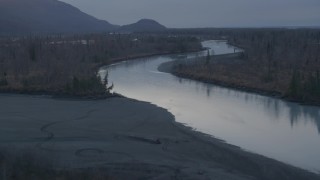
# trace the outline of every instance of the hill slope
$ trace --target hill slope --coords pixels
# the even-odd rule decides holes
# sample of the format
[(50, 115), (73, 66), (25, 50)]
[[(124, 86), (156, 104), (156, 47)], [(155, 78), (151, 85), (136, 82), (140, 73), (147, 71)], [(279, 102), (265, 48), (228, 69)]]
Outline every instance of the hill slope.
[(159, 23), (153, 20), (149, 19), (141, 19), (141, 20), (135, 23), (127, 25), (121, 26), (119, 30), (121, 31), (132, 32), (146, 32), (163, 31), (167, 29), (167, 28)]
[(55, 33), (62, 32), (60, 33), (77, 32), (81, 33), (84, 32), (95, 32), (112, 30), (118, 27), (111, 24), (106, 21), (99, 20), (89, 15), (82, 12), (78, 9), (66, 3), (55, 0), (0, 0), (0, 34), (32, 33)]

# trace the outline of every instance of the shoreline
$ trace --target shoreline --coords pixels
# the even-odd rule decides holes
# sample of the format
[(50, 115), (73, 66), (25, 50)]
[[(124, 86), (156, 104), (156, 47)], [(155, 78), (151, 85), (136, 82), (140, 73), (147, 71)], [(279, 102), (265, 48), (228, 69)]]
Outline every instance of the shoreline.
[[(55, 140), (55, 138), (62, 138), (67, 134), (75, 136), (72, 132), (79, 126), (80, 131), (75, 132), (89, 139), (88, 141), (81, 141), (73, 140), (72, 142), (81, 146), (81, 150), (76, 150), (74, 154), (63, 154), (62, 159), (66, 158), (71, 161), (75, 159), (80, 162), (85, 163), (91, 162), (88, 167), (78, 167), (79, 163), (76, 166), (68, 167), (72, 169), (85, 169), (89, 167), (97, 168), (104, 168), (114, 176), (123, 175), (119, 177), (129, 176), (133, 179), (138, 179), (142, 177), (149, 178), (152, 174), (155, 178), (166, 179), (173, 177), (182, 178), (187, 177), (193, 179), (204, 179), (215, 177), (222, 179), (232, 179), (236, 180), (249, 179), (291, 179), (320, 179), (319, 174), (315, 174), (305, 170), (247, 151), (206, 134), (194, 130), (190, 127), (186, 126), (175, 121), (173, 116), (165, 109), (158, 107), (147, 102), (142, 102), (127, 98), (112, 97), (100, 102), (94, 101), (94, 105), (87, 106), (94, 110), (85, 109), (81, 110), (75, 108), (74, 111), (78, 113), (89, 111), (83, 117), (90, 120), (90, 131), (83, 132), (87, 127), (72, 122), (66, 121), (64, 125), (54, 124), (56, 127), (49, 131), (54, 136), (43, 142), (39, 141), (30, 143), (42, 144), (49, 149), (56, 146), (66, 149), (74, 150), (67, 144), (71, 141), (67, 139)], [(61, 102), (74, 103), (77, 102), (70, 102), (73, 98), (82, 103), (87, 103), (86, 100), (98, 100), (93, 98), (88, 98), (69, 97), (63, 98)], [(45, 94), (32, 92), (28, 95), (47, 95), (51, 97), (45, 97), (39, 99), (56, 100), (53, 96), (49, 95)], [(48, 124), (55, 123), (53, 119), (64, 119), (62, 118), (57, 118), (58, 114), (51, 117), (44, 113), (43, 117), (49, 117)], [(105, 157), (102, 155), (110, 151), (111, 146), (112, 146), (112, 154), (116, 156), (109, 161), (109, 154)], [(108, 160), (107, 166), (97, 162), (101, 156)], [(108, 116), (111, 122), (102, 122), (101, 119), (96, 119), (95, 116), (102, 117)], [(35, 146), (35, 152), (41, 152), (44, 150)], [(97, 106), (100, 103), (106, 103), (109, 105), (104, 107)], [(93, 126), (92, 124), (97, 125), (97, 121), (103, 124), (102, 126)], [(106, 150), (105, 143), (110, 144)], [(96, 141), (102, 137), (103, 141)], [(117, 126), (118, 121), (123, 122)], [(109, 129), (111, 133), (105, 129), (102, 127)], [(35, 133), (41, 137), (44, 135)], [(53, 152), (47, 152), (49, 156)], [(18, 93), (8, 93), (13, 95)], [(29, 96), (25, 94), (22, 93), (23, 96)], [(130, 127), (125, 123), (130, 123)], [(70, 127), (67, 131), (68, 123)], [(93, 149), (91, 144), (95, 144)], [(127, 132), (128, 127), (131, 131)], [(96, 128), (95, 132), (91, 131)], [(3, 141), (0, 145), (4, 145)], [(135, 159), (134, 163), (131, 159)]]
[[(251, 179), (279, 180), (320, 179), (319, 175), (310, 172), (242, 149), (206, 134), (196, 131), (189, 127), (175, 121), (174, 116), (165, 109), (147, 102), (142, 102), (132, 99), (115, 97), (100, 101), (72, 101), (68, 99), (58, 100), (46, 97), (31, 98), (27, 95), (20, 96), (0, 96), (0, 106), (3, 113), (2, 119), (13, 119), (15, 115), (9, 113), (13, 107), (16, 112), (29, 119), (16, 119), (13, 127), (10, 121), (0, 120), (1, 128), (14, 128), (14, 132), (6, 131), (1, 131), (0, 147), (17, 148), (13, 150), (23, 151), (25, 147), (36, 154), (40, 154), (52, 160), (57, 161), (56, 168), (60, 167), (67, 170), (78, 169), (98, 168), (108, 172), (111, 177), (122, 179), (156, 178), (161, 179), (168, 179), (175, 177), (182, 179), (206, 179), (210, 178), (238, 180)], [(27, 102), (33, 106), (23, 106)]]
[(40, 96), (46, 96), (55, 99), (69, 99), (88, 100), (100, 100), (115, 97), (122, 97), (122, 95), (116, 93), (108, 94), (102, 95), (104, 94), (94, 95), (73, 95), (66, 93), (62, 93), (53, 91), (37, 90), (36, 91), (32, 90), (25, 90), (7, 89), (5, 90), (1, 89), (0, 91), (0, 95), (28, 95), (33, 96), (31, 95)]
[[(71, 95), (67, 93), (63, 92), (46, 90), (39, 90), (29, 89), (31, 90), (25, 89), (14, 89), (10, 87), (8, 87), (2, 88), (4, 87), (0, 88), (0, 93), (3, 94), (11, 94), (32, 95), (38, 95), (51, 96), (54, 98), (61, 98), (82, 99), (93, 99), (91, 100), (100, 99), (105, 99), (110, 97), (114, 97), (114, 95), (118, 97), (123, 95), (117, 94), (105, 95)], [(154, 53), (138, 55), (133, 55), (125, 57), (115, 58), (111, 60), (111, 63), (104, 63), (97, 65), (93, 67), (94, 71), (94, 72), (98, 72), (100, 68), (114, 64), (119, 63), (130, 60), (134, 60), (142, 58), (146, 58), (151, 57), (165, 55), (171, 55), (183, 53), (187, 53), (198, 52), (206, 49), (202, 48), (203, 49), (197, 50), (196, 49), (184, 52), (166, 52)]]
[(111, 60), (111, 63), (103, 63), (96, 66), (95, 67), (96, 71), (103, 67), (108, 66), (119, 63), (123, 62), (128, 61), (144, 58), (147, 58), (156, 56), (169, 55), (182, 54), (187, 53), (200, 52), (206, 50), (206, 48), (202, 48), (200, 49), (196, 49), (183, 52), (166, 52), (154, 53), (138, 55), (133, 55), (125, 57), (115, 58)]
[[(277, 91), (270, 91), (257, 88), (249, 87), (244, 86), (219, 80), (208, 80), (207, 78), (195, 77), (191, 75), (188, 75), (177, 73), (172, 72), (172, 69), (175, 64), (175, 63), (179, 62), (177, 59), (176, 61), (172, 61), (161, 64), (157, 69), (161, 72), (169, 73), (177, 77), (201, 82), (215, 85), (223, 87), (241, 91), (250, 93), (254, 93), (259, 95), (271, 97), (280, 99), (284, 101), (295, 103), (297, 103), (301, 105), (311, 106), (315, 106), (319, 107), (320, 106), (320, 102), (314, 102), (304, 101), (288, 97)], [(229, 58), (239, 53), (231, 53), (229, 54), (220, 55), (216, 55), (213, 57), (222, 58)]]

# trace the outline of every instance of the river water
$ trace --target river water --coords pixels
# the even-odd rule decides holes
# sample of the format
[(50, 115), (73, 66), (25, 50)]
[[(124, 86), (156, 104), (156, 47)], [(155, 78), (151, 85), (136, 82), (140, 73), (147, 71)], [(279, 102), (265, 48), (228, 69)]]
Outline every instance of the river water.
[[(292, 165), (316, 172), (320, 171), (320, 107), (304, 106), (294, 103), (287, 102), (279, 99), (240, 91), (200, 82), (179, 78), (167, 73), (159, 72), (157, 69), (160, 64), (183, 57), (180, 55), (166, 55), (147, 58), (143, 58), (132, 61), (123, 62), (106, 67), (101, 68), (99, 73), (103, 76), (108, 70), (109, 76), (109, 82), (114, 82), (114, 91), (128, 97), (142, 101), (146, 101), (161, 107), (165, 108), (175, 116), (176, 121), (187, 125), (197, 130), (226, 141), (228, 143), (239, 146), (245, 150), (267, 156)], [(211, 54), (221, 54), (232, 53), (239, 50), (234, 47), (230, 46), (224, 41), (205, 41), (202, 46), (211, 48)], [(208, 54), (204, 50), (203, 52), (185, 54), (182, 56), (190, 58), (197, 56), (204, 56)]]

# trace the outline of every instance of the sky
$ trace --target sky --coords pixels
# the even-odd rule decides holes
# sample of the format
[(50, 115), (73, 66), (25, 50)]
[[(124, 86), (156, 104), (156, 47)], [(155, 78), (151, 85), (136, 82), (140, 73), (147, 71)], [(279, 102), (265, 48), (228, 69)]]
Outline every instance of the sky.
[(112, 24), (123, 25), (133, 23), (143, 18), (153, 19), (168, 27), (175, 28), (210, 27), (263, 27), (286, 26), (320, 26), (320, 0), (59, 0), (69, 3), (83, 11), (100, 19), (106, 20)]

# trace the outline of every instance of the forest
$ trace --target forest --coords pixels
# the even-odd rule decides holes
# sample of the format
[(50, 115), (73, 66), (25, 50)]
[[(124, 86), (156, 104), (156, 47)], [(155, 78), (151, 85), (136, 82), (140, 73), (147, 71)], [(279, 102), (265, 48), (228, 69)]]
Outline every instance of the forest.
[(97, 68), (106, 65), (119, 61), (152, 55), (196, 51), (201, 49), (200, 40), (219, 39), (227, 40), (230, 45), (236, 46), (245, 50), (237, 57), (226, 61), (215, 58), (214, 54), (210, 54), (210, 64), (207, 60), (195, 65), (189, 65), (181, 64), (173, 69), (176, 75), (189, 77), (201, 80), (209, 81), (266, 92), (279, 94), (283, 97), (295, 101), (316, 103), (320, 102), (320, 29), (314, 29), (222, 29), (172, 29), (166, 32), (154, 34), (141, 33), (127, 34), (114, 33), (102, 34), (67, 35), (0, 37), (0, 92), (25, 92), (29, 93), (42, 92), (57, 94), (84, 95), (102, 95), (106, 93), (106, 86), (111, 87), (107, 80), (103, 84), (97, 76)]
[[(107, 80), (103, 84), (97, 76), (97, 69), (102, 66), (111, 64), (115, 62), (134, 58), (160, 54), (174, 53), (201, 50), (201, 45), (199, 39), (185, 35), (179, 36), (174, 36), (150, 34), (131, 34), (110, 33), (106, 34), (65, 35), (11, 37), (0, 37), (0, 92), (7, 92), (34, 93), (66, 94), (84, 96), (95, 96), (107, 94), (106, 90)], [(112, 86), (110, 83), (108, 87)]]
[(174, 73), (180, 76), (189, 77), (202, 80), (215, 82), (236, 87), (242, 87), (242, 89), (249, 89), (253, 90), (279, 94), (289, 100), (310, 103), (320, 103), (320, 29), (191, 29), (187, 31), (189, 34), (198, 35), (205, 39), (227, 39), (229, 44), (242, 48), (244, 52), (239, 54), (238, 58), (231, 58), (219, 61), (214, 61), (215, 57), (211, 53), (210, 64), (206, 61), (193, 65), (180, 64), (174, 68)]

